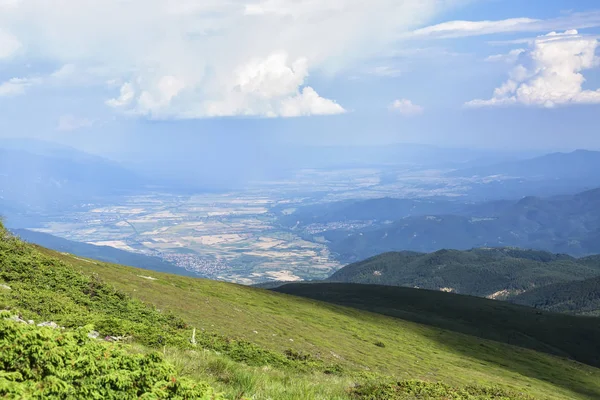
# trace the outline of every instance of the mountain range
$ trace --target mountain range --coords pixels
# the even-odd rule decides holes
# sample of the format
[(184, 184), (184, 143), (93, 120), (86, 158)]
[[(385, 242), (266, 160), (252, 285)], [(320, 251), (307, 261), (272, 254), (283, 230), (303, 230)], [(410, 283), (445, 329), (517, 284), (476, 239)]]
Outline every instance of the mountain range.
[(515, 247), (539, 249), (559, 253), (565, 253), (577, 256), (600, 253), (600, 188), (573, 195), (554, 196), (549, 198), (529, 197), (514, 201), (498, 201), (458, 206), (455, 214), (435, 214), (410, 216), (392, 221), (376, 221), (364, 227), (352, 230), (340, 229), (333, 229), (318, 233), (327, 241), (327, 245), (342, 261), (351, 262), (367, 258), (384, 252), (406, 250), (429, 252), (447, 248), (463, 250), (478, 247)]
[[(555, 309), (549, 305), (557, 301), (550, 299), (559, 296), (553, 292), (570, 293), (583, 301), (589, 291), (595, 287), (592, 279), (587, 290), (578, 287), (587, 279), (600, 277), (600, 256), (594, 256), (575, 258), (565, 254), (556, 254), (540, 251), (511, 248), (482, 248), (465, 251), (451, 250), (441, 250), (431, 253), (420, 253), (407, 251), (386, 253), (344, 267), (333, 274), (327, 281), (345, 283), (374, 284), (419, 288), (456, 293), (502, 300), (514, 301), (521, 304)], [(580, 303), (578, 307), (573, 306), (569, 311), (576, 313), (588, 313), (592, 311), (600, 314), (600, 308), (591, 303), (585, 308)]]
[(518, 178), (541, 179), (545, 179), (552, 177), (555, 179), (589, 179), (596, 180), (599, 178), (600, 162), (600, 151), (581, 150), (565, 153), (559, 152), (526, 159), (506, 161), (489, 165), (458, 169), (448, 173), (447, 176), (462, 177), (467, 177), (478, 176), (482, 177), (493, 176), (502, 176)]
[(38, 141), (29, 142), (13, 141), (1, 141), (0, 146), (0, 198), (3, 206), (9, 211), (27, 213), (55, 211), (79, 205), (84, 202), (89, 202), (142, 189), (148, 184), (146, 180), (118, 164), (108, 160), (81, 152), (71, 148)]

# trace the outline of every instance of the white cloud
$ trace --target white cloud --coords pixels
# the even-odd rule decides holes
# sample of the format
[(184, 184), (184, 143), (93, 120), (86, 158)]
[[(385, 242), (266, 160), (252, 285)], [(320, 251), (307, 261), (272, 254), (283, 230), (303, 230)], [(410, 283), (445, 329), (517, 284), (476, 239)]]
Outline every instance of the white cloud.
[(56, 79), (62, 80), (66, 80), (71, 78), (76, 72), (76, 66), (72, 64), (65, 64), (57, 70), (53, 72), (50, 76)]
[(424, 112), (424, 108), (418, 105), (413, 104), (411, 100), (405, 99), (397, 99), (388, 107), (391, 111), (399, 113), (405, 116), (412, 116), (421, 114)]
[[(71, 64), (67, 64), (55, 71), (43, 77), (37, 76), (18, 78), (12, 78), (0, 84), (0, 96), (13, 96), (24, 95), (30, 87), (37, 86), (44, 84), (64, 85), (67, 82), (72, 81), (72, 78), (75, 72), (75, 67)], [(79, 79), (77, 83), (82, 82)]]
[[(4, 59), (8, 59), (14, 56), (22, 47), (21, 43), (14, 35), (9, 32), (5, 31), (0, 24), (0, 61)], [(6, 11), (13, 9), (19, 4), (20, 0), (0, 0), (0, 16)]]
[(343, 112), (342, 106), (317, 94), (319, 88), (307, 86), (309, 73), (330, 76), (389, 49), (401, 34), (425, 23), (442, 9), (462, 0), (331, 0), (327, 1), (311, 0), (182, 0), (175, 2), (160, 0), (97, 1), (93, 0), (62, 0), (60, 8), (46, 0), (12, 1), (14, 6), (0, 13), (0, 26), (12, 33), (18, 32), (26, 57), (60, 65), (74, 65), (75, 75), (85, 68), (94, 67), (99, 82), (120, 82), (120, 87), (105, 103), (123, 112), (155, 118), (195, 118), (229, 115), (285, 116), (292, 115), (327, 114)]
[(72, 131), (93, 126), (94, 121), (86, 118), (81, 118), (71, 115), (64, 115), (59, 118), (58, 124), (56, 128), (59, 131)]
[(486, 100), (476, 99), (465, 104), (474, 107), (512, 105), (518, 104), (549, 107), (569, 104), (600, 103), (600, 89), (594, 90), (584, 90), (582, 86), (585, 80), (581, 72), (599, 66), (600, 59), (594, 54), (599, 43), (596, 38), (579, 35), (575, 29), (561, 33), (554, 32), (536, 39), (530, 50), (525, 53), (529, 61), (528, 66), (520, 64), (511, 70), (508, 80), (501, 86), (495, 90), (492, 98)]
[(22, 46), (18, 39), (13, 35), (3, 31), (0, 28), (0, 60), (10, 58), (15, 55)]
[(520, 55), (527, 51), (524, 49), (512, 49), (509, 53), (505, 54), (500, 54), (488, 56), (484, 61), (491, 62), (503, 62), (513, 64), (517, 61)]
[(314, 89), (310, 87), (304, 87), (302, 92), (292, 97), (287, 98), (282, 101), (280, 111), (280, 115), (286, 117), (292, 117), (310, 115), (327, 115), (340, 114), (345, 112), (342, 106), (331, 100), (320, 97)]
[(120, 95), (116, 98), (107, 100), (106, 103), (108, 105), (115, 108), (128, 106), (133, 101), (136, 94), (132, 84), (129, 82), (125, 82), (120, 88)]
[(27, 89), (32, 86), (38, 83), (40, 81), (34, 78), (13, 78), (0, 84), (0, 97), (7, 96), (5, 97), (13, 96), (17, 96), (25, 94)]
[(161, 76), (152, 86), (145, 86), (139, 78), (135, 83), (129, 82), (122, 85), (118, 97), (108, 100), (107, 104), (112, 107), (125, 109), (135, 114), (148, 116), (154, 118), (195, 118), (240, 115), (250, 116), (285, 117), (338, 114), (346, 111), (333, 100), (321, 98), (314, 89), (303, 84), (308, 74), (306, 58), (300, 58), (290, 63), (285, 53), (276, 53), (264, 59), (253, 59), (232, 72), (230, 79), (221, 83), (219, 87), (214, 86), (218, 92), (226, 94), (218, 100), (207, 100), (192, 104), (186, 103), (187, 97), (178, 98), (179, 94), (186, 89), (186, 82), (174, 76)]
[(528, 32), (546, 32), (550, 30), (582, 29), (596, 27), (600, 26), (600, 11), (592, 11), (594, 12), (575, 13), (557, 18), (545, 20), (526, 18), (514, 18), (502, 20), (468, 21), (459, 20), (446, 22), (430, 26), (413, 31), (410, 36), (414, 37), (433, 38), (452, 38), (503, 33)]
[(402, 75), (402, 69), (394, 66), (387, 66), (383, 65), (385, 66), (378, 66), (371, 69), (369, 71), (370, 74), (383, 77), (398, 77)]
[(518, 31), (529, 25), (539, 22), (539, 20), (527, 18), (513, 18), (511, 19), (492, 21), (464, 21), (460, 20), (454, 21), (450, 21), (423, 28), (414, 31), (412, 35), (417, 37), (430, 36), (442, 38), (449, 38), (497, 33)]

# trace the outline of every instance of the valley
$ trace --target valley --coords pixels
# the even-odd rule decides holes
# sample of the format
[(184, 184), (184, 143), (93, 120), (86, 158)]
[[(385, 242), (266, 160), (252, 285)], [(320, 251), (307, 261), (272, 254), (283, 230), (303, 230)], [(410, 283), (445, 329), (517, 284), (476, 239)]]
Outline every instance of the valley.
[[(150, 179), (116, 193), (106, 181), (106, 188), (84, 198), (70, 194), (90, 185), (87, 177), (64, 173), (64, 162), (54, 168), (52, 158), (41, 158), (40, 163), (61, 171), (61, 178), (56, 178), (32, 198), (43, 198), (36, 208), (19, 209), (24, 203), (10, 202), (22, 179), (37, 180), (39, 175), (11, 177), (11, 169), (7, 168), (2, 190), (3, 211), (8, 227), (27, 229), (69, 240), (159, 258), (183, 273), (244, 284), (274, 281), (292, 281), (324, 279), (343, 266), (384, 252), (406, 250), (429, 252), (444, 248), (465, 250), (470, 248), (515, 246), (561, 252), (579, 256), (600, 252), (595, 239), (600, 218), (597, 214), (600, 191), (568, 192), (575, 187), (583, 188), (596, 184), (596, 178), (580, 174), (600, 161), (600, 152), (574, 152), (520, 161), (477, 169), (476, 162), (461, 164), (422, 164), (398, 161), (394, 163), (283, 170), (277, 179), (254, 180), (238, 188), (211, 190), (188, 187), (149, 185)], [(545, 167), (557, 158), (567, 166), (561, 178), (533, 175), (520, 178), (516, 175), (533, 165)], [(110, 261), (128, 262), (127, 257)], [(575, 176), (586, 177), (581, 183)], [(472, 169), (459, 169), (467, 165)]]
[(201, 276), (241, 283), (252, 283), (259, 280), (298, 280), (310, 277), (326, 277), (340, 266), (323, 244), (307, 241), (296, 235), (278, 227), (269, 209), (282, 201), (260, 195), (212, 194), (185, 197), (164, 195), (149, 195), (127, 198), (122, 205), (95, 208), (62, 216), (58, 221), (47, 223), (37, 231), (50, 233), (70, 240), (114, 247), (123, 250), (155, 256)]
[(287, 280), (324, 279), (343, 266), (324, 241), (310, 234), (337, 228), (353, 230), (369, 225), (370, 221), (347, 222), (341, 221), (323, 225), (315, 225), (301, 231), (282, 225), (279, 215), (292, 215), (299, 208), (308, 205), (324, 205), (348, 199), (382, 197), (394, 193), (409, 197), (429, 197), (454, 198), (464, 195), (464, 188), (443, 177), (440, 172), (393, 169), (398, 176), (392, 181), (381, 181), (382, 170), (377, 168), (359, 169), (309, 170), (296, 171), (291, 180), (255, 182), (246, 190), (221, 193), (178, 194), (149, 192), (125, 196), (103, 198), (97, 203), (87, 203), (64, 212), (42, 215), (38, 226), (24, 228), (74, 241), (117, 248), (121, 250), (159, 257), (168, 262), (203, 277), (247, 284), (273, 280)]

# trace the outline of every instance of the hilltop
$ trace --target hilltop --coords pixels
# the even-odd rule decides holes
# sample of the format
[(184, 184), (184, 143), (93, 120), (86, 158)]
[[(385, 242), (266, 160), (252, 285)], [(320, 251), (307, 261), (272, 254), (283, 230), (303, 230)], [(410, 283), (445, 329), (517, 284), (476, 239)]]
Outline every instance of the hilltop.
[[(52, 328), (32, 327), (23, 332), (33, 338), (40, 331), (47, 340), (55, 340), (83, 328), (85, 332), (95, 329), (99, 338), (113, 338), (119, 342), (110, 345), (129, 354), (153, 355), (161, 372), (179, 375), (171, 382), (181, 382), (182, 391), (193, 385), (204, 393), (221, 392), (226, 399), (373, 399), (412, 399), (419, 393), (430, 393), (424, 398), (489, 399), (592, 399), (600, 397), (600, 370), (565, 358), (416, 323), (407, 320), (233, 284), (147, 271), (63, 254), (19, 241), (3, 231), (0, 240), (0, 307), (22, 320), (50, 321), (64, 328), (64, 335), (54, 335)], [(32, 390), (46, 390), (44, 385), (33, 389), (36, 379), (48, 379), (31, 373), (22, 364), (16, 366), (18, 374), (2, 375), (4, 393), (7, 376), (22, 383)], [(82, 339), (84, 354), (97, 354), (96, 342)], [(17, 322), (1, 319), (4, 332), (15, 332)], [(114, 387), (130, 387), (131, 379), (117, 380)], [(115, 363), (126, 355), (115, 350)], [(74, 376), (64, 375), (61, 379), (72, 380)], [(9, 371), (4, 357), (4, 370)], [(40, 359), (34, 363), (52, 361)]]
[(454, 250), (441, 250), (431, 253), (422, 253), (406, 251), (386, 253), (343, 267), (326, 280), (334, 282), (373, 284), (413, 287), (498, 299), (504, 299), (537, 288), (558, 283), (570, 282), (600, 276), (600, 259), (591, 257), (578, 259), (565, 254), (557, 254), (541, 251), (510, 248), (481, 248), (464, 251)]

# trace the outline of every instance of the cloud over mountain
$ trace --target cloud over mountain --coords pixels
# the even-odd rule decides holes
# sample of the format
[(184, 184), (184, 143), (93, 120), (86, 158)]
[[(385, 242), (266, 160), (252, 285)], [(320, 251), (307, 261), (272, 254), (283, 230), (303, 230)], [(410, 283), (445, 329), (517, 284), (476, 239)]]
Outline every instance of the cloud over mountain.
[[(82, 79), (76, 74), (87, 74), (86, 84), (113, 92), (104, 99), (107, 105), (123, 113), (158, 119), (173, 119), (244, 115), (275, 117), (344, 113), (343, 105), (321, 95), (318, 87), (309, 85), (308, 80), (312, 73), (330, 76), (389, 47), (403, 34), (424, 23), (439, 11), (453, 4), (456, 0), (376, 0), (365, 2), (359, 0), (305, 1), (283, 0), (214, 0), (194, 1), (132, 0), (128, 1), (62, 0), (61, 5), (41, 0), (5, 0), (0, 3), (0, 57), (17, 56), (19, 62), (34, 60), (57, 69), (68, 64), (74, 72), (70, 79)], [(7, 80), (6, 90), (23, 92), (25, 88)]]

